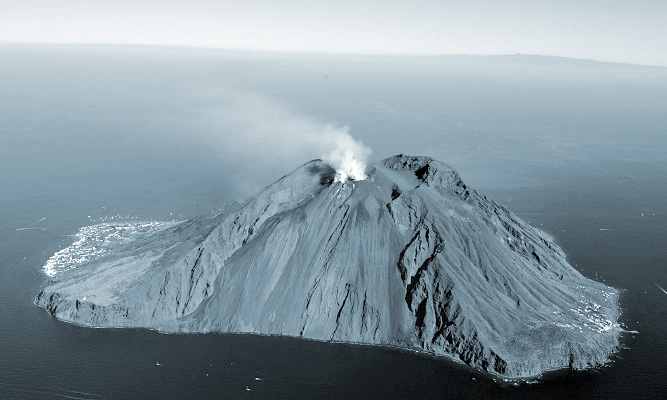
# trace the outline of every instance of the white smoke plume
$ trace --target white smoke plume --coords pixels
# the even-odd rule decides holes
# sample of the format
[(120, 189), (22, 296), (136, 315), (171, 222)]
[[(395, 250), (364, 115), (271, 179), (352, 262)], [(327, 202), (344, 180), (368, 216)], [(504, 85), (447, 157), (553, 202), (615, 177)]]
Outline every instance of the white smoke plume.
[(321, 134), (323, 150), (322, 159), (336, 170), (336, 181), (344, 182), (349, 179), (356, 180), (363, 180), (367, 177), (365, 171), (368, 158), (371, 153), (371, 149), (363, 144), (360, 140), (354, 139), (349, 133), (349, 128), (346, 126), (339, 128), (329, 125), (327, 125)]
[[(251, 157), (264, 167), (269, 166), (282, 169), (295, 167), (310, 159), (320, 158), (335, 169), (337, 181), (362, 180), (366, 178), (365, 170), (371, 149), (351, 136), (347, 126), (340, 126), (297, 113), (278, 101), (255, 93), (236, 90), (226, 90), (215, 95), (215, 106), (205, 111), (202, 119), (206, 126), (216, 130), (226, 159), (234, 165), (243, 165)], [(242, 161), (239, 157), (246, 159)]]

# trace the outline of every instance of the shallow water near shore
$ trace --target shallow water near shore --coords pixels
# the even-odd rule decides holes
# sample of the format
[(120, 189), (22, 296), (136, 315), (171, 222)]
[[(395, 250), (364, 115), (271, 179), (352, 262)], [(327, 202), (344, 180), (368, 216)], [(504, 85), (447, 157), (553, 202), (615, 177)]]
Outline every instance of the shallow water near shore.
[[(578, 67), (595, 80), (587, 83), (569, 67), (520, 60), (502, 64), (501, 71), (532, 71), (531, 84), (506, 81), (499, 69), (479, 60), (479, 69), (466, 73), (453, 60), (444, 66), (427, 60), (418, 65), (403, 60), (273, 59), (268, 63), (250, 56), (223, 57), (210, 52), (106, 49), (2, 48), (1, 78), (9, 88), (0, 94), (0, 186), (0, 398), (14, 398), (296, 398), (659, 398), (667, 389), (667, 296), (658, 287), (667, 287), (667, 190), (666, 71), (586, 64)], [(621, 289), (622, 323), (639, 334), (623, 335), (624, 346), (607, 366), (592, 371), (547, 373), (533, 384), (508, 385), (447, 359), (393, 349), (249, 335), (168, 335), (137, 329), (90, 329), (59, 322), (32, 303), (45, 277), (43, 266), (54, 253), (76, 241), (79, 228), (106, 221), (168, 221), (193, 217), (248, 195), (313, 157), (306, 151), (272, 156), (259, 146), (256, 156), (239, 153), (240, 144), (212, 141), (214, 128), (196, 125), (218, 123), (206, 113), (211, 93), (202, 94), (200, 83), (227, 88), (229, 84), (286, 101), (293, 111), (351, 125), (352, 133), (374, 148), (373, 160), (400, 152), (430, 155), (455, 167), (466, 183), (504, 205), (533, 225), (553, 235), (572, 265), (588, 277)], [(588, 91), (586, 100), (568, 98)], [(498, 108), (487, 104), (509, 98)], [(469, 86), (456, 86), (466, 76)], [(189, 126), (189, 135), (175, 135)], [(189, 108), (198, 101), (202, 108)]]

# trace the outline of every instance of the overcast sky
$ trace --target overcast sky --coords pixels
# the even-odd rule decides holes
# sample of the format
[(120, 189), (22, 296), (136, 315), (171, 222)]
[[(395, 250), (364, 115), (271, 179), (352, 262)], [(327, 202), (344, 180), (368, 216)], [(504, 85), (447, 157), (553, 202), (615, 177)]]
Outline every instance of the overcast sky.
[(0, 0), (0, 43), (105, 43), (182, 45), (257, 50), (384, 54), (538, 54), (667, 66), (667, 0), (472, 0), (460, 1), (438, 0), (234, 0), (112, 0)]

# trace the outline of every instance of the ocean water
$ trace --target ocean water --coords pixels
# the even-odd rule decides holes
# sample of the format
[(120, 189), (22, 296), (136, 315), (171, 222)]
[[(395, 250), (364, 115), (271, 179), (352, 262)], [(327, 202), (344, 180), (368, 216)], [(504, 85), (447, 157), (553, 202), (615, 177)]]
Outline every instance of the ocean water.
[[(667, 69), (543, 57), (426, 57), (420, 58), (260, 54), (181, 48), (105, 46), (4, 46), (0, 46), (0, 383), (0, 398), (175, 398), (663, 398), (667, 389), (667, 296), (667, 230)], [(537, 382), (517, 387), (499, 382), (450, 360), (392, 349), (248, 335), (166, 335), (144, 330), (89, 329), (58, 322), (32, 303), (45, 277), (44, 264), (51, 255), (75, 241), (80, 227), (107, 221), (160, 223), (192, 217), (251, 194), (306, 161), (321, 156), (317, 130), (328, 124), (349, 126), (351, 134), (373, 148), (373, 160), (399, 153), (430, 155), (455, 167), (469, 185), (502, 203), (535, 226), (552, 234), (582, 274), (622, 289), (623, 325), (640, 333), (623, 336), (624, 347), (607, 367), (585, 372), (561, 371), (545, 375)]]

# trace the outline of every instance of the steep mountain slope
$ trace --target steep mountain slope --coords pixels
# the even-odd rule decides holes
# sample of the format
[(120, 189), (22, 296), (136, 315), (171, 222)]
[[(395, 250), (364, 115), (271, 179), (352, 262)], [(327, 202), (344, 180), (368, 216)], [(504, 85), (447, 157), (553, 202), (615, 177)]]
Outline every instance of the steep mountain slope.
[(507, 377), (525, 377), (561, 367), (584, 368), (603, 364), (619, 343), (617, 290), (585, 278), (567, 263), (565, 256), (548, 235), (528, 225), (506, 209), (467, 187), (451, 167), (429, 158), (397, 155), (367, 167), (368, 178), (362, 181), (334, 182), (335, 171), (321, 161), (311, 161), (248, 199), (199, 218), (175, 224), (136, 231), (125, 226), (99, 226), (93, 234), (81, 233), (77, 244), (54, 255), (47, 265), (53, 276), (35, 300), (58, 319), (89, 326), (144, 327), (169, 332), (245, 332), (286, 335), (316, 339), (390, 345), (453, 356), (474, 367)]

